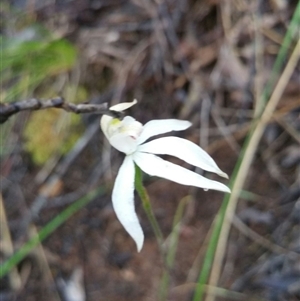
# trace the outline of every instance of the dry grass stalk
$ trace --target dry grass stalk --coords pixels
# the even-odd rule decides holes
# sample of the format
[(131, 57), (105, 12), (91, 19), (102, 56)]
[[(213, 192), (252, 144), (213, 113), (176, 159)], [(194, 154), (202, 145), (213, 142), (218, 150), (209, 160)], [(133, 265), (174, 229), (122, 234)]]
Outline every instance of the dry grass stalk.
[[(226, 212), (226, 218), (223, 224), (213, 264), (209, 281), (209, 285), (213, 286), (217, 286), (221, 274), (222, 264), (225, 254), (228, 239), (232, 221), (234, 217), (235, 211), (241, 190), (246, 179), (250, 167), (257, 149), (258, 145), (266, 126), (271, 118), (290, 78), (297, 65), (300, 55), (300, 41), (298, 41), (288, 62), (262, 114), (256, 125), (255, 129), (251, 137), (238, 173), (236, 180), (232, 189), (232, 193), (230, 197), (228, 206)], [(205, 301), (214, 301), (214, 296), (208, 296)]]

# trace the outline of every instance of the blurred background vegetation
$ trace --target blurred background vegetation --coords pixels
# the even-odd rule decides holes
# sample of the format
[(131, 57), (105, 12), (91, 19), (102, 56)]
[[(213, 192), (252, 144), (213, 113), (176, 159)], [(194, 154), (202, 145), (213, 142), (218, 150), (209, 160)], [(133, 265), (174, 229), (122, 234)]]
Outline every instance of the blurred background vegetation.
[[(199, 274), (214, 252), (205, 254), (218, 211), (226, 202), (218, 192), (205, 192), (156, 179), (145, 179), (154, 210), (174, 259), (169, 275), (170, 279), (166, 300), (249, 300), (292, 301), (300, 299), (299, 174), (299, 129), (299, 63), (291, 64), (289, 77), (284, 71), (299, 40), (300, 11), (298, 1), (274, 0), (238, 0), (234, 1), (202, 0), (195, 1), (181, 0), (145, 1), (125, 0), (15, 0), (0, 2), (1, 106), (32, 98), (45, 99), (61, 96), (71, 103), (113, 104), (137, 98), (139, 102), (129, 113), (143, 123), (153, 119), (170, 118), (189, 119), (194, 127), (181, 135), (197, 143), (211, 154), (221, 168), (231, 176), (233, 186), (239, 159), (248, 147), (245, 143), (274, 91), (281, 95), (263, 129), (263, 134), (252, 151), (253, 161), (243, 172), (246, 178), (240, 191), (232, 229), (224, 244), (226, 256), (219, 264), (221, 271), (218, 277), (207, 280), (211, 288), (206, 296), (194, 298)], [(123, 300), (158, 300), (158, 289), (163, 286), (162, 264), (155, 238), (138, 199), (135, 204), (146, 235), (145, 248), (137, 255), (134, 244), (116, 219), (110, 202), (111, 188), (122, 159), (121, 155), (110, 149), (99, 130), (99, 114), (76, 115), (59, 109), (43, 110), (20, 112), (1, 125), (1, 196), (0, 200), (1, 258), (3, 264), (14, 258), (0, 285), (0, 300), (54, 300), (58, 301)], [(21, 250), (17, 258), (12, 256), (17, 250)], [(279, 88), (282, 77), (287, 82)]]

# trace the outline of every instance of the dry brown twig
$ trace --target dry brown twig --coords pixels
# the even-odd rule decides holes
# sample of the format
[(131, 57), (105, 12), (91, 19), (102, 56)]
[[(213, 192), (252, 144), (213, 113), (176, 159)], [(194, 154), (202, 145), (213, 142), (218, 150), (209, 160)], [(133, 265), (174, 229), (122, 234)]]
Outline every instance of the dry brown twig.
[(108, 110), (108, 106), (107, 103), (97, 104), (90, 104), (86, 103), (76, 104), (66, 102), (63, 97), (57, 97), (52, 99), (42, 100), (34, 98), (17, 102), (11, 103), (0, 103), (0, 124), (6, 122), (10, 116), (14, 115), (21, 111), (29, 110), (33, 111), (34, 110), (39, 110), (51, 108), (57, 108), (62, 109), (68, 112), (77, 113), (75, 114), (92, 113), (103, 114), (110, 115), (114, 117), (120, 117), (120, 113), (114, 111)]

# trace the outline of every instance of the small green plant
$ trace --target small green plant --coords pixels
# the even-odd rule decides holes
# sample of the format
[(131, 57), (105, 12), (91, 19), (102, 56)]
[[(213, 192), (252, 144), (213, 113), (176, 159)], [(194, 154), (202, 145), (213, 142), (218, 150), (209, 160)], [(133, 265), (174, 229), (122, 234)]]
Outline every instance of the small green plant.
[[(35, 23), (29, 24), (25, 21), (23, 25), (17, 28), (14, 35), (9, 37), (1, 37), (0, 44), (2, 51), (2, 63), (0, 66), (0, 71), (2, 75), (2, 88), (0, 92), (2, 102), (11, 102), (26, 99), (37, 95), (41, 98), (56, 96), (58, 92), (61, 96), (65, 96), (68, 101), (74, 102), (86, 100), (87, 94), (84, 89), (65, 80), (66, 84), (60, 86), (60, 91), (57, 91), (57, 82), (63, 74), (66, 80), (69, 72), (73, 69), (77, 59), (77, 51), (74, 45), (65, 39), (52, 37), (54, 36), (43, 27)], [(82, 132), (81, 121), (80, 116), (72, 115), (53, 109), (49, 110), (32, 113), (25, 126), (24, 131), (25, 142), (24, 147), (30, 154), (34, 163), (39, 165), (45, 163), (52, 154), (65, 154), (70, 150)]]
[(0, 44), (2, 51), (2, 62), (0, 66), (0, 71), (2, 75), (2, 83), (1, 100), (4, 102), (16, 101), (29, 95), (46, 79), (49, 81), (52, 77), (64, 72), (68, 72), (74, 65), (76, 61), (77, 53), (76, 49), (71, 43), (64, 39), (55, 39), (46, 31), (39, 28), (41, 27), (29, 27), (17, 35), (9, 38), (1, 37)]
[(72, 114), (67, 116), (69, 121), (70, 122), (60, 122), (61, 118), (68, 113), (55, 109), (50, 109), (46, 111), (33, 112), (25, 128), (24, 133), (25, 142), (24, 147), (26, 151), (30, 153), (34, 163), (40, 165), (45, 163), (54, 153), (65, 154), (71, 150), (76, 141), (80, 136), (82, 132), (81, 119), (79, 115)]

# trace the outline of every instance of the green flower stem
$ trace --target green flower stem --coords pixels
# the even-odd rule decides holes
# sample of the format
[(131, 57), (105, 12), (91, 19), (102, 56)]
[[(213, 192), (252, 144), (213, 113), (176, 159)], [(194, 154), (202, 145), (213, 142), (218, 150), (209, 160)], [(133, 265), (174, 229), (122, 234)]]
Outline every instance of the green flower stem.
[[(153, 212), (149, 197), (147, 192), (142, 182), (142, 173), (140, 168), (136, 165), (135, 166), (135, 187), (139, 195), (142, 202), (143, 207), (148, 218), (150, 222), (161, 251), (163, 250), (163, 242), (164, 240), (163, 235), (156, 218)], [(163, 254), (165, 253), (164, 251)]]
[(192, 198), (188, 195), (181, 200), (177, 209), (174, 217), (172, 231), (169, 237), (168, 248), (167, 254), (166, 257), (167, 267), (168, 269), (164, 271), (161, 282), (160, 289), (161, 294), (162, 298), (161, 300), (166, 300), (168, 289), (170, 282), (170, 272), (173, 267), (175, 261), (175, 257), (180, 233), (180, 229), (182, 224), (182, 219), (186, 206), (191, 199)]
[[(164, 240), (162, 232), (153, 211), (148, 194), (142, 182), (142, 172), (140, 168), (135, 164), (135, 187), (139, 195), (142, 202), (143, 207), (148, 218), (150, 222), (156, 238), (159, 248), (163, 262), (163, 281), (168, 283), (169, 275), (169, 267), (168, 262), (166, 258), (166, 253), (163, 244)], [(159, 300), (166, 300), (168, 292), (165, 285), (160, 288), (159, 295)]]
[(69, 206), (59, 214), (47, 224), (38, 232), (36, 236), (33, 237), (28, 241), (13, 255), (0, 266), (0, 278), (4, 277), (11, 269), (19, 263), (40, 243), (44, 240), (52, 233), (69, 218), (80, 209), (82, 208), (95, 198), (98, 195), (104, 193), (104, 189), (101, 187), (94, 190), (89, 193), (76, 201)]

